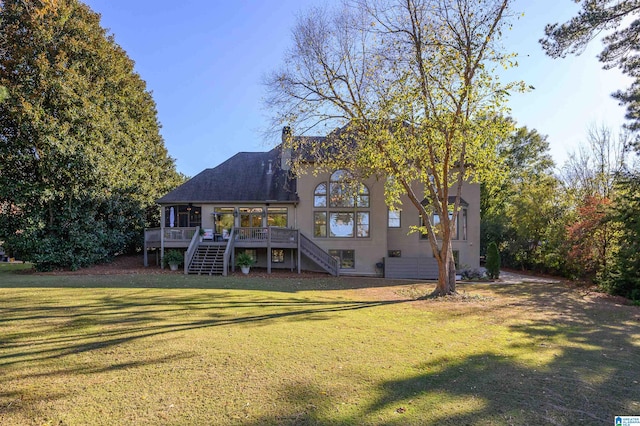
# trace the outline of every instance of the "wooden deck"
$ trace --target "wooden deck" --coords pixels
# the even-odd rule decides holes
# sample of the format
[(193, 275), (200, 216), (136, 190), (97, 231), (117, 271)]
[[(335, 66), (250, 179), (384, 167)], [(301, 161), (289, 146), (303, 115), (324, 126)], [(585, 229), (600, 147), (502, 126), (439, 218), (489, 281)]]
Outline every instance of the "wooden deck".
[[(267, 247), (288, 248), (297, 248), (299, 235), (298, 230), (294, 229), (274, 227), (261, 228), (234, 228), (235, 242), (235, 247), (250, 248), (263, 248)], [(185, 248), (189, 246), (195, 233), (198, 228), (164, 228), (164, 233), (161, 228), (145, 229), (145, 247), (149, 249), (152, 248)], [(226, 244), (227, 240), (223, 240), (220, 235), (216, 235), (214, 239), (204, 240), (201, 243), (221, 243)]]
[(271, 249), (287, 248), (296, 250), (298, 258), (296, 262), (299, 270), (300, 260), (300, 253), (304, 254), (328, 272), (334, 275), (338, 275), (339, 268), (337, 260), (299, 232), (299, 230), (279, 227), (266, 227), (236, 228), (232, 229), (229, 239), (223, 239), (221, 234), (214, 234), (213, 239), (198, 241), (199, 227), (194, 228), (157, 228), (145, 230), (145, 244), (144, 248), (145, 266), (148, 266), (147, 254), (149, 249), (160, 249), (162, 253), (166, 248), (187, 248), (185, 255), (185, 268), (187, 268), (198, 246), (207, 245), (221, 245), (226, 246), (225, 255), (225, 273), (229, 262), (233, 269), (234, 249), (239, 248), (266, 248), (269, 254), (267, 258), (268, 264), (267, 270), (271, 270), (270, 253)]

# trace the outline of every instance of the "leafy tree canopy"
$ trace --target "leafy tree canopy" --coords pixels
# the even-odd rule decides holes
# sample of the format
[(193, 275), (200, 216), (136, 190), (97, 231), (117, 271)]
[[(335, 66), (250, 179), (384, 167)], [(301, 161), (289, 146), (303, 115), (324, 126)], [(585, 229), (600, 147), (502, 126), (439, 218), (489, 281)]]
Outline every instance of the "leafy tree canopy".
[[(522, 89), (522, 84), (503, 84), (496, 77), (496, 67), (510, 67), (512, 57), (501, 50), (500, 33), (508, 27), (509, 0), (359, 0), (346, 3), (338, 10), (315, 9), (302, 16), (293, 32), (293, 46), (287, 54), (282, 68), (267, 78), (269, 93), (268, 106), (273, 110), (276, 126), (289, 125), (302, 134), (322, 124), (342, 127), (343, 131), (335, 132), (327, 139), (332, 146), (317, 147), (317, 152), (331, 154), (318, 156), (316, 165), (327, 169), (346, 168), (363, 177), (376, 176), (385, 177), (386, 201), (391, 206), (399, 204), (400, 195), (406, 195), (422, 216), (425, 227), (419, 230), (427, 234), (439, 267), (438, 295), (455, 292), (455, 266), (452, 252), (451, 239), (460, 205), (462, 183), (495, 172), (495, 144), (511, 127), (498, 117), (505, 111), (508, 92)], [(441, 222), (437, 229), (428, 220), (432, 213), (438, 214)], [(423, 198), (429, 201), (426, 208), (422, 203)], [(456, 202), (448, 202), (451, 195)]]
[(133, 62), (99, 24), (99, 16), (77, 0), (4, 0), (0, 8), (0, 85), (7, 88), (9, 96), (0, 107), (0, 239), (24, 258), (47, 268), (61, 266), (77, 267), (102, 260), (137, 245), (143, 228), (150, 221), (153, 202), (158, 196), (179, 183), (180, 178), (160, 136), (155, 104), (143, 81), (133, 68)]

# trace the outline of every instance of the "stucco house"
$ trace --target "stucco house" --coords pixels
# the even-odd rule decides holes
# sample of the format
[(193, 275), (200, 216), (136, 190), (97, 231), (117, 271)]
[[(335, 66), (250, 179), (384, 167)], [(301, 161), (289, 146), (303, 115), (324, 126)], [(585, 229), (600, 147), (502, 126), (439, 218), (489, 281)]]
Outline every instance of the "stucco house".
[[(383, 182), (374, 178), (362, 181), (356, 192), (344, 191), (341, 182), (347, 171), (341, 170), (322, 174), (306, 173), (295, 177), (288, 166), (292, 153), (282, 149), (282, 144), (267, 152), (240, 152), (214, 168), (207, 169), (156, 201), (161, 207), (161, 227), (145, 231), (145, 265), (147, 265), (147, 250), (157, 248), (161, 254), (168, 248), (185, 249), (184, 273), (225, 275), (234, 268), (234, 257), (242, 251), (255, 258), (256, 266), (266, 268), (269, 273), (275, 268), (325, 271), (334, 275), (384, 276), (390, 278), (437, 279), (437, 265), (426, 236), (410, 232), (411, 227), (420, 224), (420, 215), (407, 199), (402, 199), (403, 210), (391, 211), (385, 203)], [(465, 184), (462, 189), (461, 209), (453, 247), (458, 269), (479, 267), (480, 225), (480, 189), (478, 184)]]

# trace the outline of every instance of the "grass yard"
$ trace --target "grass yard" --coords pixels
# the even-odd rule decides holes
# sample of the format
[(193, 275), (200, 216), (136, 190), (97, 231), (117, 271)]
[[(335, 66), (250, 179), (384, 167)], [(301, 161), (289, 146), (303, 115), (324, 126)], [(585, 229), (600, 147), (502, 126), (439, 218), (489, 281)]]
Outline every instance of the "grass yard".
[(233, 424), (238, 425), (289, 424), (454, 425), (613, 424), (614, 415), (640, 415), (640, 308), (616, 304), (614, 300), (561, 284), (460, 284), (464, 296), (446, 300), (417, 301), (412, 298), (434, 288), (432, 284), (357, 278), (279, 277), (203, 277), (174, 274), (79, 275), (43, 275), (14, 273), (0, 264), (0, 424), (15, 425)]

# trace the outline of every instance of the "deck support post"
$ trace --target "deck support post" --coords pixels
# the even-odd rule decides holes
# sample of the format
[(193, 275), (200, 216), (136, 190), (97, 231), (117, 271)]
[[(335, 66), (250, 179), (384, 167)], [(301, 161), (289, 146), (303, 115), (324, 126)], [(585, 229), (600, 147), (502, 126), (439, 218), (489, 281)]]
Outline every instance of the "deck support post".
[(297, 230), (297, 273), (300, 274), (301, 272), (301, 243), (300, 232), (301, 231)]
[(269, 226), (267, 229), (267, 273), (271, 275), (271, 269), (272, 265), (271, 262), (272, 258), (271, 239), (271, 230)]

